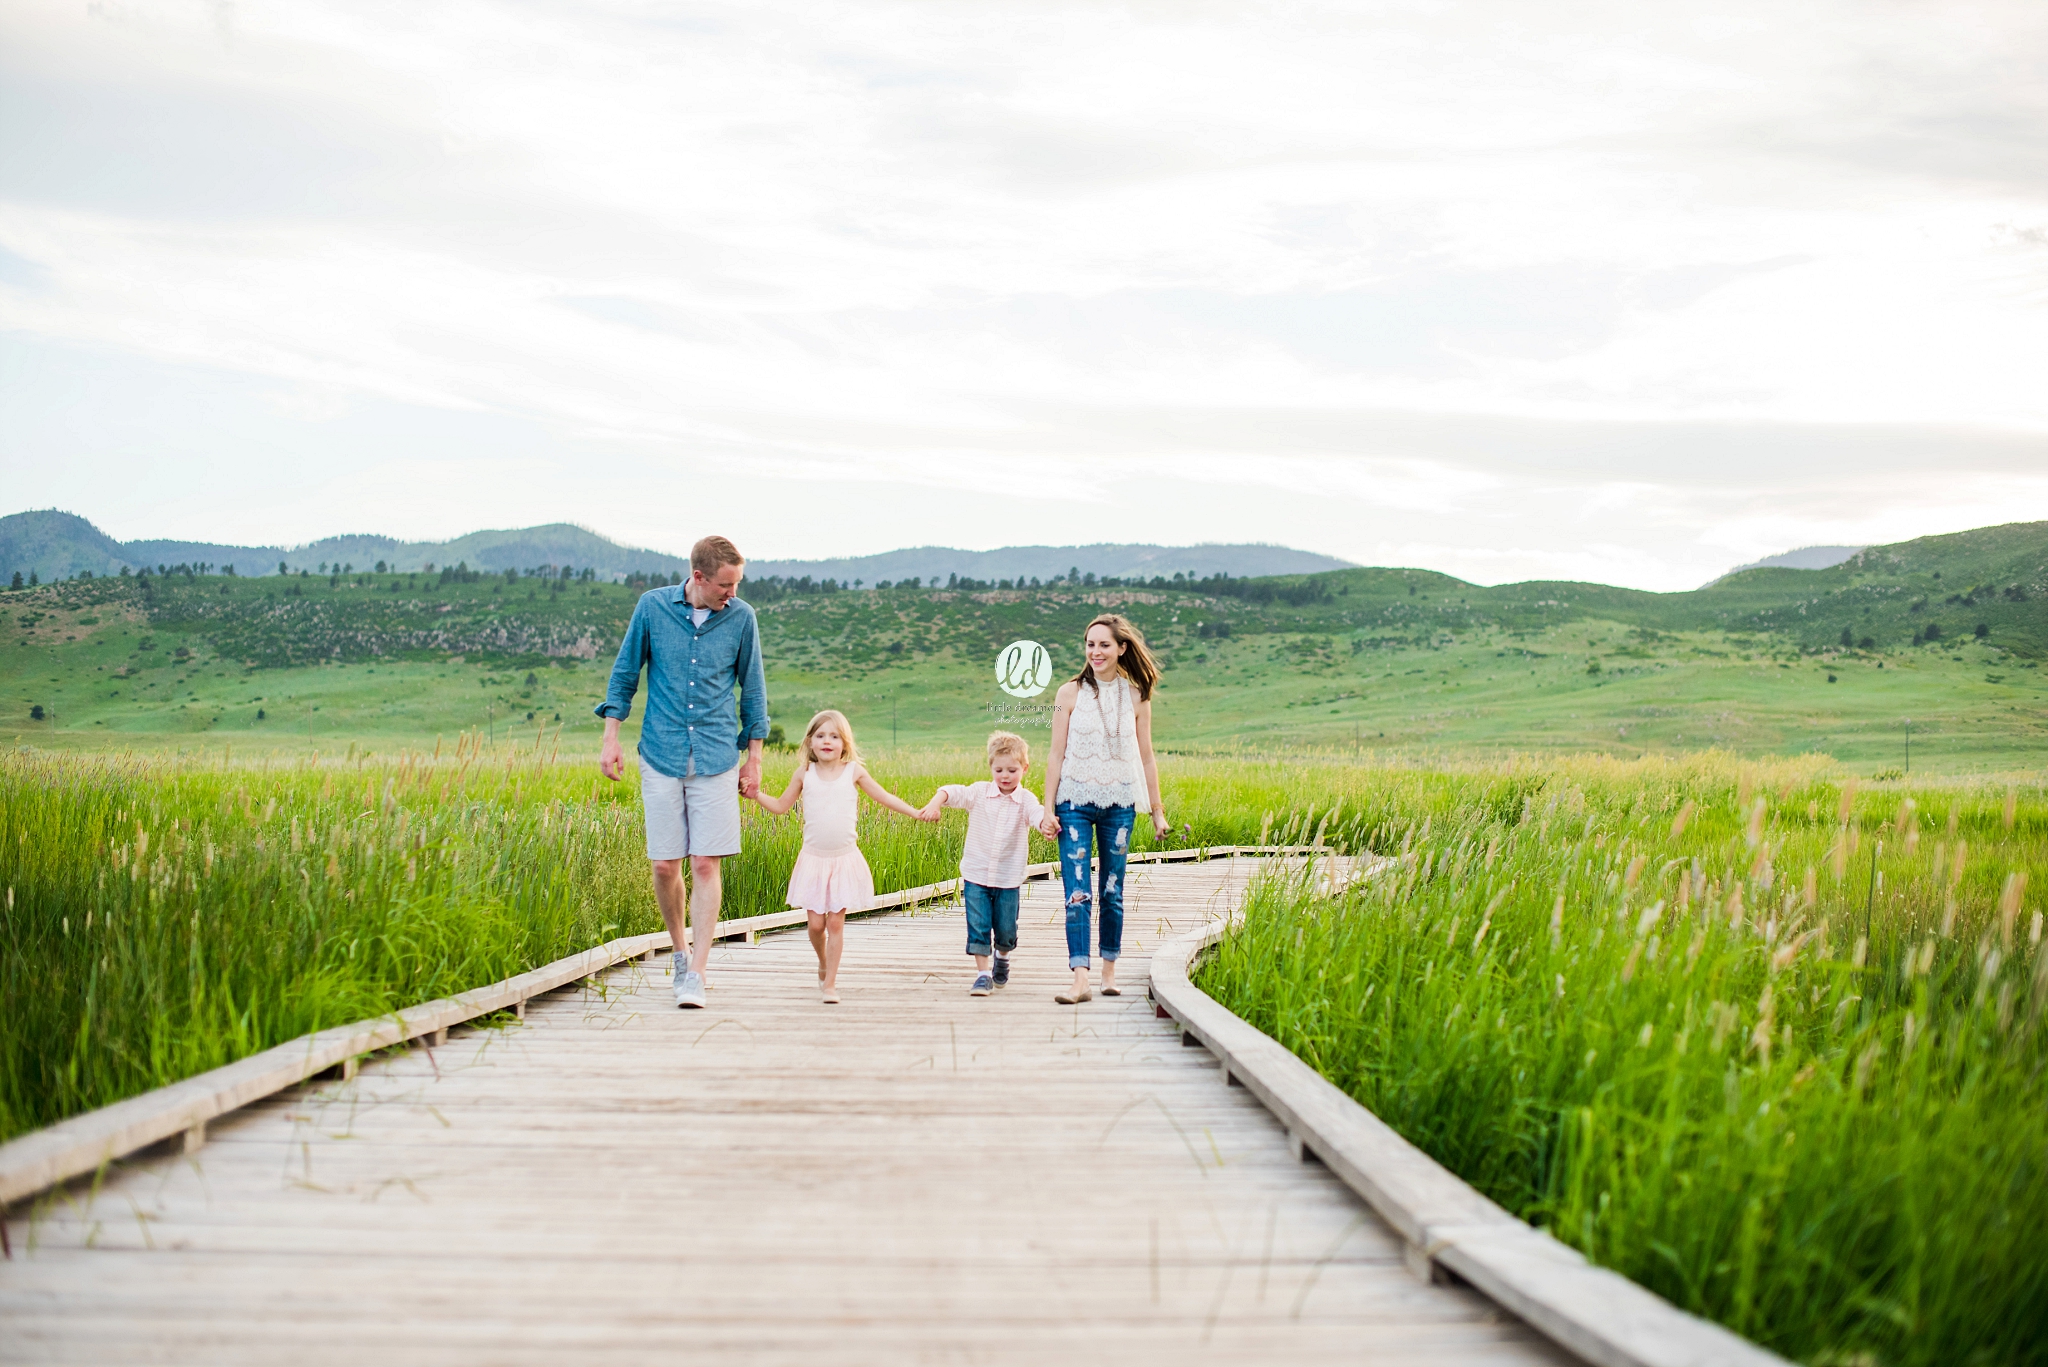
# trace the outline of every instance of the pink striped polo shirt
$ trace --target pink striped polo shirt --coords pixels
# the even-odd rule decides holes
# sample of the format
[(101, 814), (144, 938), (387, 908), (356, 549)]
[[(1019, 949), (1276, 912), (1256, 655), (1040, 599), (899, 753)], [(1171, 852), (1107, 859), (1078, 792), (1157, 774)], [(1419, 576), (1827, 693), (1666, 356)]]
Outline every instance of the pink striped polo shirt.
[(951, 784), (940, 787), (944, 807), (964, 808), (968, 813), (968, 826), (960, 873), (967, 881), (994, 888), (1019, 887), (1024, 880), (1028, 861), (1028, 833), (1043, 817), (1042, 802), (1021, 783), (1013, 793), (1005, 797), (992, 780), (966, 784)]

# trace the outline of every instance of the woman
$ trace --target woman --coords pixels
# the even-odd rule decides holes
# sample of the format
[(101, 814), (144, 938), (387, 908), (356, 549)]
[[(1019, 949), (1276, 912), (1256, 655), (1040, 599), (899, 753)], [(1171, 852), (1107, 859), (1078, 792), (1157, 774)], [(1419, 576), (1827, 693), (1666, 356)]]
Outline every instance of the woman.
[[(1170, 828), (1164, 812), (1151, 738), (1151, 695), (1160, 673), (1138, 630), (1121, 615), (1104, 613), (1091, 622), (1085, 635), (1085, 667), (1056, 694), (1046, 786), (1048, 811), (1039, 829), (1058, 842), (1066, 901), (1066, 929), (1073, 988), (1055, 997), (1063, 1005), (1089, 1000), (1091, 910), (1099, 906), (1103, 995), (1118, 996), (1114, 964), (1120, 955), (1125, 865), (1137, 814), (1149, 812), (1156, 837), (1163, 840)], [(1099, 877), (1091, 891), (1091, 841), (1099, 863)]]

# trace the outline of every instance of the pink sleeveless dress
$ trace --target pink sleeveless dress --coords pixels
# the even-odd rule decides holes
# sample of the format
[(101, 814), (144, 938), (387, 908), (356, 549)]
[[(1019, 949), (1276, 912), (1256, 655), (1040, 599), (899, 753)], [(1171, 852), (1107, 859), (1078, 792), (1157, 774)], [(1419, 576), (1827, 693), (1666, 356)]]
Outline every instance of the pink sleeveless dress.
[(824, 779), (815, 766), (806, 771), (801, 799), (804, 816), (803, 844), (794, 867), (788, 891), (788, 904), (805, 910), (824, 913), (864, 909), (875, 899), (871, 872), (855, 841), (858, 793), (853, 776), (853, 765), (844, 765), (836, 779)]

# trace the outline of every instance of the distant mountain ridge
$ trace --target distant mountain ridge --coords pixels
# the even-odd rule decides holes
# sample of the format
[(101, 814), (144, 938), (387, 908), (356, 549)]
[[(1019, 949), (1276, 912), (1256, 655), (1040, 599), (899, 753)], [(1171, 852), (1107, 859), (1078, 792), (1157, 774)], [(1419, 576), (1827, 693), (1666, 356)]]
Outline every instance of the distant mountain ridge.
[[(490, 572), (545, 566), (587, 568), (608, 579), (638, 572), (676, 574), (688, 571), (687, 556), (621, 545), (583, 527), (560, 523), (520, 529), (478, 531), (446, 542), (412, 542), (376, 535), (340, 535), (295, 547), (234, 545), (163, 539), (117, 542), (83, 517), (56, 510), (38, 510), (0, 517), (0, 584), (16, 571), (48, 582), (78, 574), (117, 575), (121, 570), (193, 565), (250, 576), (275, 574), (282, 562), (294, 573), (342, 567), (365, 572), (381, 561), (391, 570), (408, 571), (458, 563)], [(1236, 578), (1308, 573), (1352, 567), (1338, 558), (1266, 544), (1169, 546), (1106, 544), (1086, 546), (1032, 546), (983, 551), (925, 547), (831, 560), (755, 560), (749, 564), (749, 575), (858, 581), (865, 585), (955, 575), (983, 580), (1051, 578), (1071, 570), (1118, 577), (1228, 574)]]
[(1829, 569), (1846, 561), (1867, 548), (1866, 546), (1824, 546), (1816, 545), (1794, 549), (1734, 567), (1707, 586), (1744, 571), (1762, 568), (1784, 568), (1810, 570)]
[(979, 552), (930, 545), (859, 557), (805, 561), (751, 560), (747, 573), (756, 576), (829, 578), (870, 585), (913, 578), (942, 581), (952, 575), (984, 581), (1037, 578), (1047, 580), (1075, 571), (1119, 578), (1184, 575), (1200, 578), (1223, 572), (1238, 578), (1311, 573), (1355, 567), (1351, 561), (1264, 543), (1210, 544), (1176, 547), (1146, 544), (1099, 544), (1084, 546), (1021, 546)]

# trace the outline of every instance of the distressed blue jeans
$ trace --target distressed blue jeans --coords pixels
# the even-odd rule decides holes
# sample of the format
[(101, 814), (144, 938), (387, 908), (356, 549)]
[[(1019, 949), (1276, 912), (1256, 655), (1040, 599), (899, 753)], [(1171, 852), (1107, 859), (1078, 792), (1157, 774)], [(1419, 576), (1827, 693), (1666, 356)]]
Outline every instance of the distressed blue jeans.
[[(1061, 802), (1054, 809), (1061, 826), (1058, 842), (1065, 899), (1065, 924), (1070, 968), (1090, 967), (1091, 912), (1099, 910), (1099, 957), (1110, 962), (1120, 957), (1126, 862), (1136, 817), (1134, 805), (1107, 806)], [(1091, 853), (1095, 854), (1099, 875), (1091, 878)]]

